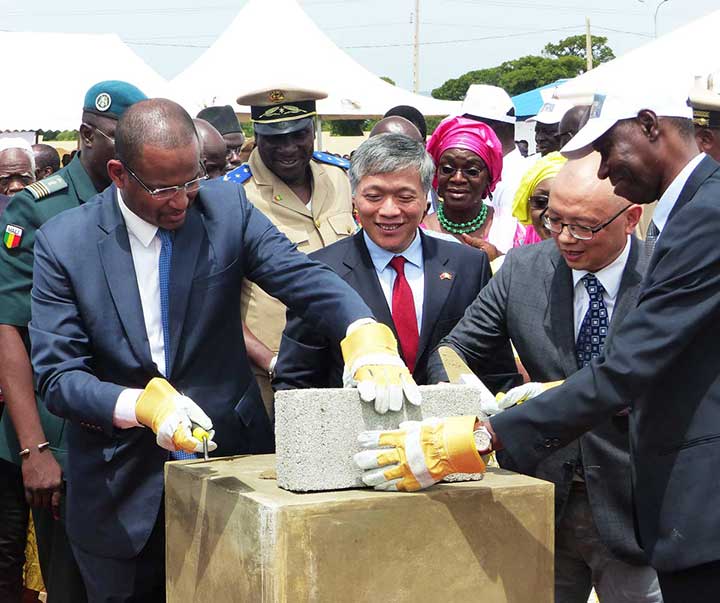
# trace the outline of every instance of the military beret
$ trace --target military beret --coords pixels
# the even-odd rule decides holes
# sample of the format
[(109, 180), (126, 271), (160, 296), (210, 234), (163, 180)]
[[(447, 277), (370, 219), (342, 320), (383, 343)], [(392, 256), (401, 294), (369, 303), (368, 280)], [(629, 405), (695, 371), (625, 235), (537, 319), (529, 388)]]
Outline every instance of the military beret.
[(234, 110), (229, 104), (224, 106), (213, 106), (204, 108), (197, 114), (197, 118), (206, 120), (215, 127), (218, 131), (222, 135), (238, 132), (242, 132), (242, 128)]
[(108, 80), (93, 85), (87, 92), (84, 100), (83, 111), (112, 118), (119, 119), (130, 106), (142, 100), (147, 100), (147, 96), (134, 85), (118, 80)]
[(262, 135), (274, 135), (285, 134), (308, 128), (312, 122), (312, 116), (316, 115), (316, 100), (326, 98), (327, 94), (323, 92), (297, 88), (274, 88), (255, 91), (238, 97), (237, 102), (242, 105), (250, 105), (251, 111), (251, 119), (254, 123), (255, 133)]

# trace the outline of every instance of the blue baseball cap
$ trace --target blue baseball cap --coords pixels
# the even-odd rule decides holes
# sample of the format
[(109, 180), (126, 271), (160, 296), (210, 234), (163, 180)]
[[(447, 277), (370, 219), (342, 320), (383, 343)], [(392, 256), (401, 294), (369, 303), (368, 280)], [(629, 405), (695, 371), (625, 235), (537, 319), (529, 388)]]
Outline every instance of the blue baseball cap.
[(143, 92), (133, 85), (123, 81), (115, 80), (109, 80), (97, 83), (88, 90), (85, 96), (83, 107), (83, 111), (90, 112), (102, 116), (106, 116), (118, 120), (131, 105), (148, 98)]

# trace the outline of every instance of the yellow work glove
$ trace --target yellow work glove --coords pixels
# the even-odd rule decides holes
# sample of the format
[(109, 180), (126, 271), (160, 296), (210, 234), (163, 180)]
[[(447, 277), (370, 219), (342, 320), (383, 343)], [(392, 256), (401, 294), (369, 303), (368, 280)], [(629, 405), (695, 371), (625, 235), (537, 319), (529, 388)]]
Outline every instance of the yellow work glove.
[(357, 437), (363, 450), (354, 455), (355, 464), (365, 471), (362, 478), (365, 484), (379, 490), (415, 491), (426, 488), (453, 473), (485, 473), (485, 465), (478, 451), (473, 432), (478, 417), (472, 416), (462, 416), (444, 419), (430, 418), (421, 422), (409, 421), (401, 424), (400, 429), (391, 431), (364, 431)]
[(383, 414), (389, 410), (396, 411), (401, 410), (404, 398), (413, 405), (421, 405), (421, 394), (406, 366), (399, 356), (397, 342), (390, 328), (381, 323), (374, 322), (355, 327), (341, 342), (342, 355), (345, 363), (343, 379), (344, 387), (357, 387), (362, 400), (368, 402), (374, 401), (376, 413)]
[(553, 388), (562, 384), (563, 380), (542, 383), (538, 382), (530, 382), (511, 389), (507, 393), (499, 392), (496, 396), (500, 410), (504, 410), (516, 405), (520, 404), (540, 394), (549, 389)]
[(153, 378), (138, 398), (135, 409), (137, 421), (153, 430), (158, 445), (170, 451), (182, 450), (188, 452), (203, 453), (202, 437), (208, 437), (208, 451), (216, 450), (217, 444), (212, 441), (214, 434), (212, 421), (198, 405), (189, 398), (180, 394), (169, 382), (161, 378)]

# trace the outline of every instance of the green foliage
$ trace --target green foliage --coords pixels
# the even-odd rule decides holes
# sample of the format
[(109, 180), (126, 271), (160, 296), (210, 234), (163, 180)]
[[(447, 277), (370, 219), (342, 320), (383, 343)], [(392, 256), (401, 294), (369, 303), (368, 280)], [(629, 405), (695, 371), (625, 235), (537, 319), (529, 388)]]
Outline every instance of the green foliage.
[(65, 130), (58, 133), (55, 140), (60, 141), (78, 141), (78, 130)]
[[(576, 35), (564, 39), (555, 44), (549, 43), (543, 48), (542, 55), (548, 57), (557, 58), (565, 56), (576, 56), (586, 61), (586, 40), (584, 35)], [(591, 36), (593, 65), (595, 65), (606, 62), (615, 58), (614, 52), (607, 44), (607, 38), (603, 36)]]
[[(488, 84), (502, 87), (512, 96), (553, 82), (562, 78), (572, 78), (584, 72), (586, 64), (585, 55), (585, 35), (567, 37), (555, 44), (550, 43), (545, 46), (541, 56), (531, 55), (503, 62), (498, 66), (469, 72), (457, 78), (451, 79), (432, 91), (432, 97), (447, 100), (462, 100), (471, 84)], [(615, 55), (607, 45), (607, 37), (592, 36), (593, 63), (597, 64), (611, 60)]]
[(254, 138), (254, 133), (253, 124), (250, 122), (241, 122), (240, 125), (243, 132), (246, 138)]
[(331, 134), (335, 136), (362, 136), (366, 120), (335, 120), (331, 122)]

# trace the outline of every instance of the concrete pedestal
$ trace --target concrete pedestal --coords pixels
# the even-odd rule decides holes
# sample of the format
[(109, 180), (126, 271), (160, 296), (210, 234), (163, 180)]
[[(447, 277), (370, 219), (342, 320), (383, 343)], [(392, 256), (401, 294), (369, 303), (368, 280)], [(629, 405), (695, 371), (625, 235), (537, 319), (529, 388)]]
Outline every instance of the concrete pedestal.
[(368, 489), (298, 494), (279, 489), (274, 478), (275, 456), (259, 456), (170, 463), (166, 464), (167, 601), (198, 601), (211, 603), (338, 602), (446, 603), (474, 601), (528, 603), (552, 603), (553, 595), (554, 502), (552, 484), (499, 469), (490, 469), (482, 481), (453, 484), (439, 484), (421, 493), (380, 493)]

